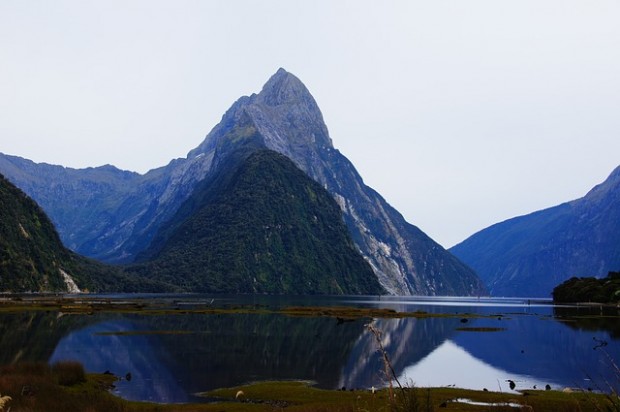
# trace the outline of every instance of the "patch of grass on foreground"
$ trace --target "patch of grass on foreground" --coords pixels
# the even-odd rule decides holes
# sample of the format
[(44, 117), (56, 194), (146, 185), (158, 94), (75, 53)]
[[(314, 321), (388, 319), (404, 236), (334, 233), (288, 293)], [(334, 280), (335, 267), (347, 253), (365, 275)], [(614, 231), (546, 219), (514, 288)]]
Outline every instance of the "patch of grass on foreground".
[[(529, 391), (521, 395), (465, 390), (450, 388), (413, 388), (395, 391), (395, 399), (392, 403), (387, 388), (373, 393), (367, 390), (351, 391), (321, 390), (302, 382), (263, 382), (232, 388), (213, 390), (202, 395), (218, 399), (217, 403), (169, 405), (125, 401), (114, 396), (109, 392), (115, 380), (114, 376), (102, 374), (85, 374), (81, 365), (70, 361), (50, 366), (43, 364), (20, 364), (0, 368), (0, 396), (11, 396), (11, 400), (4, 405), (4, 411), (18, 412), (75, 411), (118, 411), (122, 412), (139, 411), (228, 411), (232, 412), (255, 411), (327, 412), (334, 411), (343, 412), (384, 411), (389, 412), (406, 411), (419, 412), (447, 410), (452, 411), (512, 411), (517, 410), (582, 412), (616, 410), (607, 395), (587, 393), (566, 393), (554, 391)], [(487, 405), (459, 403), (454, 400), (464, 398)]]

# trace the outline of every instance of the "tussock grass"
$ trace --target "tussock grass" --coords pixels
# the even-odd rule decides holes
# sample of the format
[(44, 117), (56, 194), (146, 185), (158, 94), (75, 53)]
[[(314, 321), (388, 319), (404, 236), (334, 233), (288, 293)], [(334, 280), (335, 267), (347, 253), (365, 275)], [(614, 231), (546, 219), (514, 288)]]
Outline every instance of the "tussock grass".
[(86, 375), (83, 366), (79, 362), (71, 361), (66, 361), (53, 364), (51, 368), (51, 373), (56, 379), (59, 385), (66, 386), (71, 386), (86, 382)]
[(100, 411), (123, 412), (127, 410), (123, 405), (123, 401), (112, 396), (107, 390), (113, 382), (113, 378), (104, 376), (88, 379), (81, 364), (74, 362), (62, 362), (52, 366), (42, 363), (27, 363), (7, 366), (0, 368), (0, 392), (13, 398), (9, 405), (11, 412), (60, 411)]

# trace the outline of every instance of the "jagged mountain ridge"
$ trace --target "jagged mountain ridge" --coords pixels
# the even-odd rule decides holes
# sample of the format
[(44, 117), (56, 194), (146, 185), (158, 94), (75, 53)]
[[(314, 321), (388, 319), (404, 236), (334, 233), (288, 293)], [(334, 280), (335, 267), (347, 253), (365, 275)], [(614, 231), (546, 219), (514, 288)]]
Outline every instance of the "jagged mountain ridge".
[(384, 293), (372, 269), (359, 253), (350, 237), (343, 220), (341, 210), (327, 191), (299, 169), (285, 156), (270, 150), (243, 150), (230, 153), (225, 160), (225, 167), (217, 175), (202, 182), (173, 218), (164, 224), (151, 245), (142, 255), (146, 262), (127, 268), (130, 273), (139, 273), (146, 277), (177, 285), (187, 291), (207, 293), (258, 293), (299, 295), (312, 294), (359, 294), (374, 295)]
[[(34, 172), (29, 176), (31, 180), (41, 179), (46, 182), (29, 191), (21, 173), (7, 175), (41, 204), (48, 211), (68, 245), (83, 254), (112, 262), (128, 262), (147, 247), (163, 223), (172, 217), (183, 202), (187, 200), (198, 183), (219, 169), (225, 153), (235, 149), (253, 129), (258, 135), (257, 148), (271, 149), (288, 157), (301, 169), (330, 192), (343, 211), (346, 224), (354, 241), (373, 268), (381, 284), (389, 293), (406, 295), (415, 294), (429, 295), (444, 294), (470, 295), (484, 293), (484, 288), (475, 273), (414, 226), (410, 224), (377, 193), (365, 184), (351, 163), (334, 147), (317, 104), (305, 86), (292, 74), (280, 69), (265, 85), (260, 93), (242, 97), (232, 106), (200, 145), (189, 153), (186, 159), (178, 159), (163, 168), (153, 170), (143, 175), (129, 177), (122, 187), (103, 188), (99, 190), (88, 220), (83, 220), (79, 236), (68, 216), (80, 214), (70, 211), (83, 200), (66, 198), (67, 204), (50, 206), (48, 188), (58, 184), (71, 187), (65, 191), (77, 196), (82, 193), (82, 187), (96, 180), (80, 174), (75, 180), (54, 181), (43, 174)], [(5, 171), (7, 160), (15, 165), (15, 159), (0, 155), (0, 171)]]
[(581, 277), (588, 276), (605, 277), (609, 271), (617, 271), (620, 267), (620, 184), (620, 168), (618, 166), (604, 182), (596, 186), (582, 198), (527, 215), (518, 217), (496, 224), (473, 235), (451, 249), (454, 254), (475, 269), (493, 295), (514, 295), (548, 297), (555, 286), (574, 276)]

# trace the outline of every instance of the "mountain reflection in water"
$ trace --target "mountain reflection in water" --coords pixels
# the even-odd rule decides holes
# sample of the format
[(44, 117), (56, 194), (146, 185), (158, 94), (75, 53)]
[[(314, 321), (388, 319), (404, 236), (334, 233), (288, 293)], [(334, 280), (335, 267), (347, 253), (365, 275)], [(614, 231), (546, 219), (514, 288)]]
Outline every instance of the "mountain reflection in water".
[(557, 387), (557, 383), (549, 380), (544, 381), (532, 376), (518, 374), (497, 368), (473, 356), (449, 339), (436, 348), (430, 355), (418, 362), (404, 369), (399, 379), (402, 382), (413, 383), (418, 387), (442, 387), (451, 386), (468, 389), (488, 389), (493, 391), (514, 392), (510, 388), (509, 381), (514, 381), (517, 389), (531, 389), (535, 386), (540, 389), (544, 389), (546, 384), (551, 384)]
[[(78, 360), (91, 372), (109, 371), (122, 378), (117, 385), (117, 394), (128, 399), (161, 402), (181, 402), (196, 401), (192, 394), (214, 388), (235, 386), (252, 381), (293, 379), (314, 381), (323, 388), (366, 388), (385, 386), (384, 366), (375, 336), (364, 326), (370, 322), (381, 332), (381, 339), (397, 376), (403, 384), (442, 386), (453, 385), (475, 389), (508, 390), (508, 380), (514, 381), (518, 388), (544, 387), (547, 383), (557, 389), (569, 387), (608, 389), (607, 382), (617, 385), (620, 381), (607, 358), (620, 359), (620, 343), (615, 332), (605, 328), (617, 326), (617, 313), (607, 314), (599, 324), (591, 315), (580, 317), (580, 309), (566, 308), (560, 313), (550, 305), (501, 300), (386, 298), (331, 298), (318, 301), (317, 305), (382, 307), (405, 311), (425, 311), (434, 316), (422, 318), (340, 320), (329, 317), (291, 317), (275, 313), (204, 314), (190, 313), (170, 315), (110, 314), (60, 316), (56, 313), (38, 312), (0, 315), (0, 361), (5, 364), (17, 361), (43, 361)], [(277, 298), (261, 297), (261, 305), (278, 308), (290, 303)]]
[(87, 371), (101, 373), (108, 371), (122, 378), (116, 384), (115, 393), (127, 400), (144, 400), (169, 403), (185, 402), (189, 400), (188, 394), (180, 385), (181, 376), (175, 377), (168, 367), (168, 355), (162, 349), (157, 335), (132, 334), (140, 329), (136, 325), (126, 319), (104, 321), (73, 332), (60, 340), (49, 360), (51, 364), (63, 360), (76, 360), (83, 364)]
[(120, 376), (131, 373), (132, 381), (122, 381), (117, 385), (118, 393), (127, 399), (142, 399), (160, 402), (186, 402), (190, 394), (220, 387), (227, 387), (258, 380), (274, 379), (278, 380), (297, 379), (316, 381), (322, 387), (335, 388), (339, 377), (339, 366), (346, 358), (352, 344), (363, 329), (363, 320), (340, 323), (334, 318), (300, 318), (269, 314), (248, 314), (188, 315), (129, 316), (120, 321), (106, 321), (75, 331), (60, 341), (50, 360), (72, 359), (82, 362), (89, 371), (101, 372), (108, 370)]

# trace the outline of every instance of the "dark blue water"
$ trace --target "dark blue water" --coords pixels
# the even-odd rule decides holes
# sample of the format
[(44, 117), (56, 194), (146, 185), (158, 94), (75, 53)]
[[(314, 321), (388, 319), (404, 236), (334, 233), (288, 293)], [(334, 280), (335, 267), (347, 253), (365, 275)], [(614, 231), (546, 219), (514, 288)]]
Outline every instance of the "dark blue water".
[(401, 384), (419, 386), (449, 386), (509, 391), (508, 379), (514, 381), (519, 389), (550, 386), (556, 389), (567, 387), (600, 390), (619, 389), (620, 377), (612, 362), (620, 362), (620, 326), (618, 309), (555, 307), (548, 302), (507, 299), (436, 298), (337, 298), (327, 297), (293, 298), (254, 296), (239, 297), (183, 295), (179, 296), (147, 296), (143, 298), (172, 302), (182, 310), (208, 305), (230, 307), (235, 305), (259, 308), (278, 308), (290, 305), (381, 307), (405, 311), (423, 311), (436, 315), (451, 315), (424, 318), (340, 320), (328, 317), (292, 317), (276, 314), (201, 314), (191, 313), (168, 315), (131, 314), (62, 315), (57, 312), (0, 314), (0, 362), (78, 360), (91, 372), (109, 371), (121, 377), (116, 389), (119, 395), (128, 399), (162, 402), (196, 402), (195, 393), (254, 381), (288, 379), (309, 380), (324, 388), (367, 388), (386, 385), (384, 369), (376, 338), (365, 326), (370, 323), (381, 332), (381, 340)]

